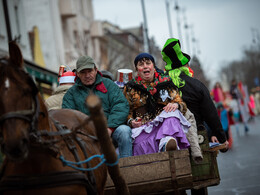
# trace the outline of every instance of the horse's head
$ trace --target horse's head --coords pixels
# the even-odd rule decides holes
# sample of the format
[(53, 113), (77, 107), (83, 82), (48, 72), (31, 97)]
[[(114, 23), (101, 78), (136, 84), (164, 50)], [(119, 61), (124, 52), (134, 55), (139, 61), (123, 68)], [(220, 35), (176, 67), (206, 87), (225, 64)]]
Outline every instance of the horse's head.
[(1, 149), (4, 154), (10, 159), (15, 160), (22, 160), (26, 158), (28, 154), (29, 135), (35, 123), (36, 118), (37, 96), (38, 90), (30, 76), (24, 71), (23, 66), (23, 58), (20, 50), (18, 46), (12, 41), (9, 45), (9, 52), (10, 56), (9, 59), (1, 59), (0, 62), (0, 129), (0, 139)]

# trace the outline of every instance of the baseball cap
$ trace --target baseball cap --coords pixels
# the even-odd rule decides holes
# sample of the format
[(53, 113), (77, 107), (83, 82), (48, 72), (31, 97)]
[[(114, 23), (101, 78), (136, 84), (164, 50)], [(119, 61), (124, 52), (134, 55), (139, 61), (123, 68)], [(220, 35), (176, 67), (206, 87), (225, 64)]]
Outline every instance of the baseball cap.
[(84, 69), (91, 69), (95, 67), (95, 63), (93, 59), (91, 57), (87, 56), (82, 56), (77, 60), (76, 64), (76, 68), (77, 72), (79, 72)]

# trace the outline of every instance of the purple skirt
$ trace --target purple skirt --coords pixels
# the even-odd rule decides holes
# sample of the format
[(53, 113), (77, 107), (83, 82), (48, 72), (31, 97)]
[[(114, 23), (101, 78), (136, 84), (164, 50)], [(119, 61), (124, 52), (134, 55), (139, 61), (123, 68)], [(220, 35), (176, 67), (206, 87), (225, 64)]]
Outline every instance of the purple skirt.
[(175, 117), (168, 117), (170, 118), (166, 118), (156, 126), (154, 125), (151, 132), (149, 133), (143, 131), (134, 139), (133, 146), (133, 156), (141, 155), (146, 154), (155, 153), (159, 152), (159, 144), (161, 139), (167, 136), (174, 137), (177, 141), (178, 147), (181, 149), (185, 149), (189, 147), (190, 145), (182, 128), (179, 119)]

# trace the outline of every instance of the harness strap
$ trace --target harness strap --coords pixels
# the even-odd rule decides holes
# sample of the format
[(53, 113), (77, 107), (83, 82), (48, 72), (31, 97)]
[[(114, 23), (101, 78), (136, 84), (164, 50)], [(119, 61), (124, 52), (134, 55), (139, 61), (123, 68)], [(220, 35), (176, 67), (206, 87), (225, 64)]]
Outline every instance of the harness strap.
[(55, 132), (51, 132), (46, 130), (41, 130), (34, 133), (36, 136), (60, 136), (70, 134), (72, 133), (72, 131), (68, 129), (66, 129), (64, 130)]
[(98, 141), (98, 138), (96, 136), (90, 135), (84, 132), (79, 129), (79, 130), (76, 131), (77, 134), (80, 134), (90, 138), (91, 139), (95, 141)]
[[(88, 158), (88, 155), (86, 149), (87, 147), (85, 142), (80, 138), (76, 136), (75, 138), (80, 147), (83, 152), (86, 159)], [(96, 188), (96, 183), (94, 173), (92, 170), (88, 172), (88, 177), (94, 188)], [(90, 166), (89, 162), (88, 161), (87, 164), (86, 162), (88, 169)]]
[(49, 188), (61, 186), (72, 185), (78, 184), (85, 185), (90, 185), (87, 176), (83, 173), (82, 173), (75, 171), (64, 171), (62, 172), (55, 172), (46, 174), (38, 175), (17, 175), (7, 176), (3, 178), (0, 182), (0, 192), (8, 191), (12, 190), (26, 190), (30, 189)]
[[(70, 150), (74, 157), (77, 162), (81, 161), (80, 160), (76, 146), (73, 139), (72, 134), (71, 134), (64, 136), (65, 135), (61, 135), (69, 150)], [(88, 179), (88, 184), (86, 185), (86, 189), (88, 194), (95, 194), (97, 193), (96, 189), (96, 185), (95, 178), (91, 178), (90, 182), (87, 176), (86, 177), (87, 181)], [(64, 125), (59, 124), (59, 122), (53, 119), (54, 124), (56, 127), (58, 131), (58, 132), (62, 132), (68, 130), (66, 126)], [(81, 149), (82, 149), (84, 154), (86, 153), (85, 148), (80, 144), (79, 144), (79, 140), (75, 139), (78, 143)], [(82, 164), (78, 165), (82, 168), (83, 168), (83, 165)], [(93, 176), (93, 173), (89, 173), (91, 177)], [(76, 136), (73, 137), (76, 138)], [(94, 183), (91, 182), (95, 181), (94, 182)]]
[(9, 112), (5, 114), (3, 114), (0, 118), (0, 123), (8, 119), (13, 118), (18, 118), (23, 119), (29, 122), (31, 122), (32, 119), (29, 117), (27, 116), (29, 115), (33, 115), (34, 111), (34, 104), (32, 104), (32, 109), (30, 110), (24, 110)]
[(18, 113), (12, 112), (12, 113), (8, 113), (0, 117), (0, 123), (8, 119), (15, 118), (17, 118), (25, 120), (29, 122), (32, 120), (28, 117), (17, 112)]

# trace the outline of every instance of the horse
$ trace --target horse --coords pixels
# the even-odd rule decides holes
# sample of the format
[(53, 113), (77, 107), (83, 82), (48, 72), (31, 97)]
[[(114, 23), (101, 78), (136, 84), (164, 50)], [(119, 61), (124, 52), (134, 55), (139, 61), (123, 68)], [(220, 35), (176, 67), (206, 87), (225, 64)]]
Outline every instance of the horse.
[[(0, 140), (1, 151), (5, 156), (0, 172), (0, 194), (24, 194), (28, 195), (35, 194), (39, 195), (46, 194), (50, 195), (55, 194), (71, 195), (72, 194), (103, 194), (107, 176), (107, 168), (102, 162), (100, 158), (94, 158), (87, 163), (73, 166), (65, 166), (64, 162), (61, 157), (71, 162), (80, 162), (89, 157), (102, 154), (100, 144), (96, 138), (95, 127), (88, 116), (76, 110), (64, 109), (56, 110), (48, 112), (43, 100), (33, 79), (24, 69), (23, 62), (23, 57), (20, 49), (15, 42), (9, 42), (9, 58), (2, 58), (0, 61)], [(76, 166), (79, 170), (75, 169)]]

